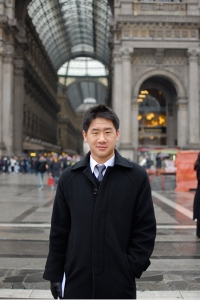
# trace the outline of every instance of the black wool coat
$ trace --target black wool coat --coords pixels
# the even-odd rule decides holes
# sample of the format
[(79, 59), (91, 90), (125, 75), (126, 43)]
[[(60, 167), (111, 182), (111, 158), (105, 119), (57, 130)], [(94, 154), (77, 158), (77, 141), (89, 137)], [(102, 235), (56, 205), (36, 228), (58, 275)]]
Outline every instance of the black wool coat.
[(153, 251), (156, 233), (156, 224), (148, 175), (142, 167), (128, 161), (115, 150), (115, 162), (113, 167), (108, 167), (99, 187), (89, 166), (90, 152), (84, 159), (73, 166), (65, 169), (60, 177), (55, 198), (51, 223), (49, 252), (43, 277), (50, 281), (62, 281), (64, 271), (66, 276), (65, 299), (135, 299), (136, 295), (135, 278), (140, 278), (142, 272), (146, 270), (150, 264), (149, 259)]
[(196, 171), (197, 177), (197, 188), (195, 194), (193, 208), (193, 220), (198, 219), (200, 220), (200, 164), (197, 169), (197, 173)]

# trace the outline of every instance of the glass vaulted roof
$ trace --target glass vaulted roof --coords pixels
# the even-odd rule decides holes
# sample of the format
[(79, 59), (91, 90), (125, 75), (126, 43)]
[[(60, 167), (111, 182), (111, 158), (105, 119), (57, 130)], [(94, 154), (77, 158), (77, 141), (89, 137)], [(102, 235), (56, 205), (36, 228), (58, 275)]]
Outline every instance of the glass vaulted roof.
[[(58, 71), (59, 80), (60, 84), (67, 86), (67, 95), (73, 107), (77, 111), (84, 110), (84, 108), (95, 103), (91, 103), (91, 98), (95, 99), (96, 103), (104, 103), (107, 93), (107, 87), (108, 83), (107, 79), (108, 71), (104, 65), (98, 61), (91, 58), (85, 57), (77, 57), (64, 64)], [(86, 99), (90, 99), (90, 103), (85, 103)]]
[(96, 77), (107, 76), (108, 72), (104, 65), (100, 62), (91, 58), (87, 57), (78, 57), (74, 59), (73, 59), (68, 62), (65, 63), (58, 71), (58, 75), (65, 76), (91, 76)]
[(31, 19), (56, 70), (57, 70), (66, 62), (78, 56), (88, 56), (100, 61), (107, 66), (109, 65), (110, 55), (110, 50), (108, 44), (108, 39), (110, 35), (109, 26), (111, 15), (111, 10), (107, 0), (32, 0), (28, 7), (28, 13)]

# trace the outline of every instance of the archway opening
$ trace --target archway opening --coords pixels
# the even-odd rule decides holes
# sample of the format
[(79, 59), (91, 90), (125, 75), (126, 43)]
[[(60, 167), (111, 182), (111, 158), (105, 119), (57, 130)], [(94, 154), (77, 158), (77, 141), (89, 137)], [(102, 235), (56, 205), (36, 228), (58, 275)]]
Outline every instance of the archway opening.
[(138, 121), (139, 125), (139, 146), (146, 147), (160, 147), (175, 146), (177, 143), (177, 124), (176, 99), (177, 95), (176, 90), (174, 86), (170, 80), (164, 77), (154, 76), (144, 81), (144, 82), (141, 86), (137, 101), (138, 101), (139, 105)]

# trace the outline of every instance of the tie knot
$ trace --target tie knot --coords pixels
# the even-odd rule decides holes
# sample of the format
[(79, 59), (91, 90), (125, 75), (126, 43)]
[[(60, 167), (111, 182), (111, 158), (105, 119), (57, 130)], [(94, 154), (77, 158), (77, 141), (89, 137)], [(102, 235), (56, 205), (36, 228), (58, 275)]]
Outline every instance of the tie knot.
[(103, 171), (107, 168), (106, 167), (105, 165), (96, 165), (96, 167), (99, 173), (98, 178), (98, 179), (100, 182), (103, 178), (103, 173), (102, 175)]
[(99, 173), (101, 173), (105, 170), (106, 166), (104, 165), (96, 165), (97, 170), (98, 168)]

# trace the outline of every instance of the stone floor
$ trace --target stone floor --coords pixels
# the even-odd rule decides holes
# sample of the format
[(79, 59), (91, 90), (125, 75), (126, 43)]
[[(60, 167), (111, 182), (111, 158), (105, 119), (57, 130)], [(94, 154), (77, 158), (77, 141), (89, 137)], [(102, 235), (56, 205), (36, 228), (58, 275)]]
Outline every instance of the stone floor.
[[(37, 177), (33, 174), (24, 174), (20, 175), (6, 174), (0, 174), (0, 299), (22, 298), (26, 299), (30, 298), (53, 299), (49, 290), (49, 282), (43, 280), (42, 276), (48, 250), (48, 239), (52, 206), (54, 198), (54, 192), (46, 185), (43, 191), (39, 191), (37, 187)], [(157, 222), (157, 232), (156, 245), (151, 260), (151, 265), (148, 270), (144, 272), (140, 280), (137, 280), (137, 299), (200, 299), (200, 240), (196, 238), (196, 223), (192, 219), (192, 211), (194, 192), (175, 192), (174, 190), (162, 191), (152, 191)], [(44, 181), (47, 182), (47, 176)]]

